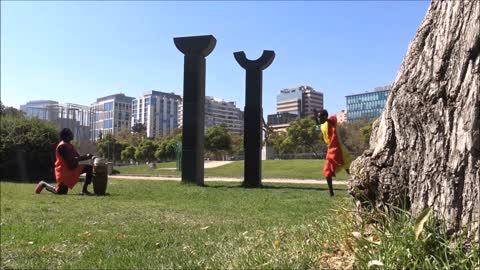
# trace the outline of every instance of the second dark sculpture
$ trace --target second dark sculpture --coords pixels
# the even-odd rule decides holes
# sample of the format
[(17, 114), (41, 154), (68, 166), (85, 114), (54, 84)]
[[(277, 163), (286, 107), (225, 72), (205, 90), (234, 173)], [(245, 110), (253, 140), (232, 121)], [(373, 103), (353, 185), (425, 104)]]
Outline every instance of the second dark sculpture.
[(246, 91), (245, 100), (244, 123), (244, 150), (245, 154), (244, 169), (244, 180), (243, 185), (246, 187), (256, 187), (261, 186), (261, 160), (262, 138), (262, 119), (263, 115), (262, 100), (263, 74), (263, 70), (267, 68), (273, 61), (275, 57), (275, 51), (264, 50), (261, 57), (256, 60), (251, 60), (247, 59), (245, 53), (242, 51), (234, 53), (234, 57), (241, 67), (246, 70)]

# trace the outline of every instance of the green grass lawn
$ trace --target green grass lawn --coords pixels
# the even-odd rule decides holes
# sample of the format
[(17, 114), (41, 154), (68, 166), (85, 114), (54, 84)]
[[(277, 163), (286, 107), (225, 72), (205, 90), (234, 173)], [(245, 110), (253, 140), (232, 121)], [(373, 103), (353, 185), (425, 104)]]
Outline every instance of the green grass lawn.
[(80, 183), (67, 195), (54, 195), (44, 191), (40, 194), (34, 194), (34, 184), (22, 184), (1, 182), (1, 269), (113, 269), (208, 268), (212, 269), (227, 268), (240, 269), (271, 268), (321, 268), (320, 255), (328, 250), (327, 241), (334, 241), (339, 235), (335, 232), (341, 225), (337, 219), (335, 209), (352, 206), (350, 199), (344, 189), (339, 187), (334, 198), (330, 198), (325, 186), (315, 186), (280, 184), (270, 184), (258, 189), (246, 189), (232, 183), (209, 183), (206, 187), (163, 181), (144, 181), (110, 180), (108, 188), (109, 196), (79, 196)]
[(150, 176), (156, 175), (160, 176), (164, 175), (179, 176), (182, 174), (176, 170), (172, 170), (169, 168), (176, 168), (176, 162), (165, 162), (163, 163), (157, 163), (155, 169), (151, 169), (145, 164), (138, 165), (116, 166), (115, 165), (114, 169), (123, 175), (152, 175)]
[[(324, 160), (267, 160), (262, 162), (262, 178), (284, 178), (307, 179), (324, 179), (323, 172)], [(120, 174), (129, 175), (127, 174), (150, 175), (165, 175), (180, 176), (180, 172), (173, 170), (166, 170), (161, 168), (171, 167), (175, 167), (175, 162), (170, 162), (168, 163), (158, 163), (156, 169), (151, 169), (146, 165), (135, 165), (115, 167), (115, 168)], [(214, 168), (205, 169), (205, 176), (218, 177), (243, 177), (244, 161), (235, 161), (235, 162), (222, 166)], [(344, 180), (348, 179), (348, 176), (344, 170), (337, 174), (336, 180)]]

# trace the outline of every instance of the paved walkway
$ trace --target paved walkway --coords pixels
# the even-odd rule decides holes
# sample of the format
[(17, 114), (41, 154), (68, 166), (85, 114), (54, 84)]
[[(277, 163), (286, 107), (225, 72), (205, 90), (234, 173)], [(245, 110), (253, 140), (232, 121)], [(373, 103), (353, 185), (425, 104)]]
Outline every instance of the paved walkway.
[[(140, 180), (168, 181), (181, 181), (181, 177), (157, 176), (142, 176), (120, 175), (109, 175), (108, 177), (111, 179), (117, 179)], [(289, 179), (269, 178), (265, 178), (267, 179), (262, 179), (262, 183), (281, 183), (304, 184), (327, 184), (326, 180), (306, 179)], [(206, 182), (242, 182), (244, 178), (220, 177), (205, 177), (204, 180)], [(333, 183), (335, 185), (346, 185), (348, 181), (342, 180), (334, 180)]]
[(204, 168), (213, 168), (222, 166), (233, 162), (234, 161), (204, 161)]
[[(204, 161), (204, 168), (213, 168), (222, 166), (234, 162), (232, 161)], [(160, 170), (176, 170), (176, 168), (174, 167), (169, 167), (165, 168), (157, 168)]]

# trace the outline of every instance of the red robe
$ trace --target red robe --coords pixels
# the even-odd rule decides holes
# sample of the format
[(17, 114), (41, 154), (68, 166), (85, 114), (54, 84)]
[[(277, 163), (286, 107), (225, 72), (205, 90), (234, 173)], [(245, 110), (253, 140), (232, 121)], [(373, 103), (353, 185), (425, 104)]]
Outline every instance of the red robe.
[[(348, 155), (346, 151), (342, 151), (342, 146), (336, 130), (337, 120), (336, 116), (330, 116), (328, 119), (330, 120), (330, 124), (327, 120), (324, 124), (323, 123), (321, 128), (324, 141), (328, 144), (328, 148), (323, 172), (325, 177), (334, 177), (335, 173), (347, 165), (349, 166), (348, 161)], [(345, 159), (343, 155), (347, 155)]]
[(69, 168), (66, 161), (62, 157), (59, 152), (59, 147), (63, 145), (67, 146), (67, 151), (69, 155), (72, 155), (76, 157), (80, 156), (72, 144), (62, 141), (57, 145), (55, 155), (56, 155), (55, 168), (55, 175), (57, 184), (56, 188), (58, 192), (60, 186), (60, 182), (72, 189), (79, 180), (79, 178), (84, 168), (84, 165), (79, 165), (72, 169)]

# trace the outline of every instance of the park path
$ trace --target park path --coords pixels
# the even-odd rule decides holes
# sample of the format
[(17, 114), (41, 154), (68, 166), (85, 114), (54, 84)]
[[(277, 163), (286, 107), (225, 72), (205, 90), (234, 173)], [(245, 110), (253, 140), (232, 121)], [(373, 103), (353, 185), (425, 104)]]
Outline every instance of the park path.
[[(222, 166), (234, 162), (232, 161), (204, 161), (204, 168), (213, 168)], [(167, 167), (165, 168), (157, 168), (160, 170), (176, 170), (176, 167)]]
[[(121, 175), (108, 175), (109, 179), (117, 179), (140, 180), (168, 181), (181, 181), (181, 177), (159, 176), (143, 176)], [(270, 178), (262, 179), (262, 183), (279, 183), (302, 184), (327, 184), (326, 180), (308, 179), (290, 179)], [(228, 177), (205, 177), (204, 180), (206, 182), (242, 182), (244, 178)], [(348, 182), (344, 180), (340, 180), (336, 181), (334, 179), (333, 184), (336, 185), (341, 185), (345, 186)]]
[(233, 162), (234, 161), (204, 161), (204, 168), (213, 168), (222, 166)]

